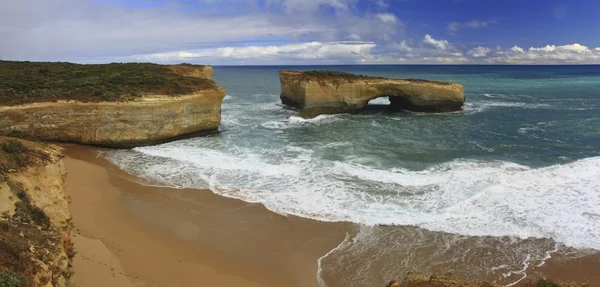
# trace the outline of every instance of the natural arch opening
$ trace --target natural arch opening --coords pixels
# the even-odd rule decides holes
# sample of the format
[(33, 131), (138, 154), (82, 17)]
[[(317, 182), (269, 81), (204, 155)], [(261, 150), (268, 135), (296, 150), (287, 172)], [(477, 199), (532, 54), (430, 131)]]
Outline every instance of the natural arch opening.
[(385, 95), (381, 95), (370, 100), (367, 103), (361, 110), (361, 112), (371, 113), (372, 112), (397, 112), (406, 111), (401, 107), (404, 105), (398, 105), (399, 101), (395, 98), (399, 97)]

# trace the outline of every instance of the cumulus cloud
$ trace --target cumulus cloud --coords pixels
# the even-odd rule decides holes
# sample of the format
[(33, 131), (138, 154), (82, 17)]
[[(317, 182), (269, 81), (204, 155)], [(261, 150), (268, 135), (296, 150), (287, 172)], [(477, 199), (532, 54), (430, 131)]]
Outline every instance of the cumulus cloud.
[(426, 57), (422, 59), (424, 60), (424, 62), (434, 63), (445, 64), (462, 64), (470, 62), (467, 58), (463, 57)]
[(511, 51), (518, 53), (525, 53), (525, 51), (520, 47), (515, 45), (515, 47), (514, 45), (511, 49)]
[(397, 17), (393, 14), (389, 13), (380, 13), (376, 15), (381, 21), (386, 22), (396, 23), (398, 21)]
[(494, 24), (498, 22), (495, 20), (482, 21), (480, 20), (471, 20), (473, 21), (463, 22), (452, 22), (448, 23), (446, 28), (447, 32), (451, 34), (455, 34), (462, 29), (473, 29), (484, 28), (490, 25), (490, 24)]
[(395, 43), (391, 45), (393, 49), (397, 49), (404, 52), (409, 52), (413, 51), (413, 49), (408, 43), (405, 39), (398, 44)]
[[(152, 5), (133, 8), (116, 1), (64, 0), (20, 0), (16, 1), (0, 1), (0, 58), (20, 60), (66, 60), (75, 61), (99, 58), (158, 53), (196, 49), (234, 46), (249, 39), (256, 45), (277, 41), (296, 42), (309, 41), (331, 42), (349, 40), (389, 42), (403, 34), (403, 24), (395, 15), (388, 13), (371, 14), (358, 12), (355, 0), (270, 0), (266, 1), (242, 0), (157, 1)], [(222, 7), (226, 1), (235, 5), (236, 10), (228, 13)], [(203, 9), (190, 9), (186, 6), (200, 1)]]
[[(394, 14), (387, 11), (388, 0), (370, 0), (370, 13), (360, 9), (359, 0), (206, 0), (183, 1), (163, 0), (143, 3), (152, 4), (135, 7), (125, 5), (129, 1), (103, 0), (20, 0), (0, 2), (0, 59), (86, 62), (143, 61), (171, 63), (184, 62), (215, 64), (262, 64), (387, 63), (437, 63), (450, 64), (473, 63), (546, 64), (600, 63), (600, 47), (591, 48), (581, 44), (553, 45), (525, 48), (516, 44), (511, 48), (476, 46), (435, 38), (430, 34), (408, 37), (404, 30), (404, 23)], [(448, 23), (448, 32), (486, 27), (495, 22), (474, 20), (461, 23)], [(230, 11), (223, 6), (236, 8)]]
[(498, 52), (498, 54), (485, 60), (491, 63), (522, 64), (596, 64), (600, 63), (600, 48), (591, 49), (588, 47), (577, 43), (560, 46), (550, 45), (539, 47), (531, 47), (526, 50), (518, 46), (513, 46), (510, 50)]
[(450, 45), (448, 41), (446, 40), (440, 40), (434, 39), (431, 35), (427, 34), (426, 34), (423, 40), (423, 42), (432, 46), (440, 50), (446, 50), (449, 46)]
[(487, 56), (491, 51), (491, 49), (486, 47), (479, 46), (479, 47), (474, 48), (469, 51), (468, 54), (474, 57), (478, 58)]
[(375, 58), (370, 51), (377, 45), (372, 42), (308, 42), (304, 43), (278, 45), (234, 47), (227, 47), (200, 49), (184, 51), (138, 55), (127, 57), (127, 60), (132, 60), (146, 62), (172, 63), (175, 62), (203, 62), (218, 59), (221, 64), (236, 63), (243, 63), (247, 61), (253, 63), (257, 61), (267, 61), (270, 63), (288, 63), (298, 61), (304, 63), (310, 62), (317, 59), (319, 64), (325, 62), (333, 63), (356, 62), (362, 62)]

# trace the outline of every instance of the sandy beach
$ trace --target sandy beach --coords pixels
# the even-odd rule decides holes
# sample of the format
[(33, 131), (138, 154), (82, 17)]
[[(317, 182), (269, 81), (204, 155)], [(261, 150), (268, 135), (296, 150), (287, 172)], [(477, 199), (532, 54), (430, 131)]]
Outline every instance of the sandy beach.
[(103, 159), (96, 157), (96, 149), (68, 144), (65, 162), (68, 173), (67, 188), (72, 200), (71, 209), (75, 230), (74, 240), (77, 252), (75, 259), (75, 279), (77, 286), (317, 286), (317, 260), (340, 243), (352, 225), (346, 224), (324, 223), (292, 217), (285, 217), (270, 212), (260, 205), (220, 197), (208, 191), (182, 190), (144, 186)]
[[(97, 155), (99, 149), (75, 145), (64, 145), (66, 149), (67, 190), (71, 198), (71, 211), (75, 228), (74, 240), (77, 253), (74, 262), (76, 286), (300, 286), (314, 287), (319, 286), (317, 278), (317, 260), (340, 244), (347, 234), (355, 233), (358, 227), (349, 223), (329, 223), (276, 214), (259, 205), (222, 197), (207, 190), (190, 190), (148, 186), (140, 184), (138, 180)], [(594, 270), (600, 270), (600, 262), (598, 254), (583, 257), (566, 254), (556, 254), (542, 266), (529, 271), (528, 279), (545, 277), (564, 282), (585, 282), (599, 287), (600, 275)], [(345, 280), (339, 280), (361, 268), (360, 263), (347, 270), (356, 270), (342, 274), (326, 274), (324, 278), (336, 287)], [(382, 282), (394, 278), (381, 278)]]

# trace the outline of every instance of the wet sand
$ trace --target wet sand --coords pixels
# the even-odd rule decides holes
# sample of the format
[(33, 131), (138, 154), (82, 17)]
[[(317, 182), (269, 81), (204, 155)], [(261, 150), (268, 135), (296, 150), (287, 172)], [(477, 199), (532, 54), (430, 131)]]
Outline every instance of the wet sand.
[[(66, 149), (67, 190), (72, 199), (71, 208), (75, 230), (74, 240), (77, 253), (74, 261), (76, 286), (289, 286), (318, 287), (317, 279), (317, 260), (340, 245), (347, 234), (356, 235), (361, 228), (355, 224), (322, 222), (290, 216), (282, 216), (269, 211), (259, 204), (248, 203), (215, 195), (210, 190), (192, 190), (145, 186), (104, 159), (96, 157), (98, 149), (75, 145), (64, 145)], [(392, 279), (401, 279), (407, 271), (436, 272), (463, 271), (469, 282), (497, 277), (501, 270), (484, 275), (478, 265), (489, 265), (491, 260), (502, 262), (510, 260), (520, 263), (518, 248), (536, 246), (550, 248), (554, 244), (545, 240), (514, 242), (505, 239), (468, 237), (432, 232), (412, 227), (373, 227), (372, 242), (357, 240), (351, 245), (340, 247), (323, 260), (325, 267), (322, 275), (330, 287), (345, 286), (378, 286)], [(529, 279), (545, 277), (564, 282), (586, 282), (594, 286), (600, 286), (600, 255), (575, 253), (567, 250), (555, 253), (540, 267), (532, 267), (540, 262), (533, 262), (527, 273)], [(497, 250), (503, 244), (515, 249), (512, 254)], [(367, 281), (353, 280), (357, 276), (368, 275)], [(453, 242), (446, 246), (441, 242)]]

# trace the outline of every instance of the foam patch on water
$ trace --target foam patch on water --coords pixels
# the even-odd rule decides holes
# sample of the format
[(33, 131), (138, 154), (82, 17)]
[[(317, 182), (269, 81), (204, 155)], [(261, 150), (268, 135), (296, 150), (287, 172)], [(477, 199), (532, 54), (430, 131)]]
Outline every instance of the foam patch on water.
[(336, 286), (384, 286), (391, 278), (403, 278), (407, 272), (416, 271), (428, 273), (438, 273), (451, 272), (463, 278), (470, 278), (474, 280), (493, 281), (498, 284), (512, 284), (523, 280), (532, 266), (538, 266), (550, 258), (550, 254), (557, 251), (556, 243), (547, 239), (519, 239), (512, 237), (471, 237), (438, 232), (433, 232), (413, 227), (360, 226), (358, 230), (347, 236), (343, 242), (318, 260), (318, 277), (324, 282), (334, 282)]
[(307, 119), (297, 116), (291, 116), (286, 120), (278, 120), (268, 121), (261, 124), (262, 127), (269, 129), (283, 129), (301, 127), (307, 125), (319, 125), (326, 124), (338, 121), (342, 119), (343, 115), (320, 115), (313, 118), (307, 118)]
[(552, 238), (573, 247), (600, 249), (600, 157), (588, 158), (564, 164), (535, 169), (509, 162), (495, 161), (455, 160), (420, 171), (413, 171), (400, 168), (379, 169), (355, 163), (323, 160), (305, 148), (289, 146), (282, 150), (256, 151), (235, 147), (224, 148), (218, 144), (200, 146), (195, 141), (182, 141), (159, 146), (138, 148), (126, 151), (112, 151), (107, 153), (107, 158), (127, 171), (151, 182), (184, 188), (210, 188), (217, 194), (263, 204), (272, 211), (327, 221), (349, 221), (367, 224), (413, 225), (436, 231), (475, 236), (505, 236)]
[(496, 101), (480, 101), (476, 102), (466, 102), (463, 107), (463, 113), (477, 113), (485, 111), (494, 108), (514, 108), (531, 109), (550, 108), (551, 105), (543, 103), (532, 103), (518, 102)]

